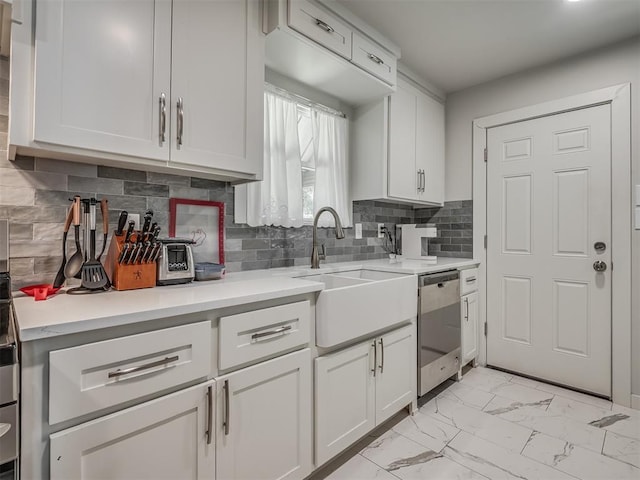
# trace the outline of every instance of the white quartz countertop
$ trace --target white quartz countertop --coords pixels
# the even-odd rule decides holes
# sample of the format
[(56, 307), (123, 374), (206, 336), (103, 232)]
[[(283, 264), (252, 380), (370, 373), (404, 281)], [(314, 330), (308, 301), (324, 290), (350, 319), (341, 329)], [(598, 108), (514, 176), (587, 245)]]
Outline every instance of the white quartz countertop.
[(229, 273), (224, 279), (206, 282), (195, 282), (188, 284), (118, 292), (113, 290), (108, 292), (83, 295), (68, 295), (62, 292), (44, 301), (37, 301), (19, 292), (13, 294), (20, 340), (23, 342), (152, 320), (160, 318), (194, 313), (320, 291), (325, 284), (301, 278), (291, 278), (327, 273), (354, 270), (363, 268), (396, 273), (419, 274), (472, 267), (479, 262), (469, 259), (445, 258), (441, 257), (436, 265), (418, 260), (399, 260), (392, 263), (388, 259), (330, 264), (322, 264), (320, 269), (313, 270), (308, 267), (297, 267)]

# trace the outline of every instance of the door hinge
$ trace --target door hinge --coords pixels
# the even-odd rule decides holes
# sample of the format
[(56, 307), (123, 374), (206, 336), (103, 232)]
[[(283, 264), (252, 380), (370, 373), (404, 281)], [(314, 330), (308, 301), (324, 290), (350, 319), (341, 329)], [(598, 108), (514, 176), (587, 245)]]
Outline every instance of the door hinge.
[(486, 148), (484, 148), (484, 162), (487, 162), (488, 158), (488, 149)]
[(485, 322), (484, 325), (484, 334), (485, 338), (487, 336), (488, 326), (487, 322)]
[(487, 249), (487, 235), (484, 235), (484, 248)]

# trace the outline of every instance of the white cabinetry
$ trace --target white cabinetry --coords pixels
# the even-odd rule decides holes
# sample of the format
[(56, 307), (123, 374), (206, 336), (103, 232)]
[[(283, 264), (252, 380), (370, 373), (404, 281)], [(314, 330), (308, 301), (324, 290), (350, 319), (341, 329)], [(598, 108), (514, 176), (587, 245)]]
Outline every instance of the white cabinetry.
[(54, 480), (104, 478), (140, 480), (145, 479), (215, 479), (215, 451), (210, 429), (212, 424), (214, 382), (212, 381), (67, 429), (50, 436), (50, 478)]
[(406, 202), (429, 205), (442, 205), (444, 201), (444, 105), (409, 82), (399, 77), (397, 92), (382, 101), (357, 108), (354, 117), (354, 131), (352, 147), (351, 183), (354, 200), (369, 200), (374, 199)]
[(412, 402), (416, 396), (415, 343), (415, 325), (412, 324), (338, 352), (319, 357), (315, 360), (316, 378), (315, 404), (316, 410), (316, 466), (321, 465), (342, 451), (369, 431)]
[[(90, 2), (61, 0), (37, 2), (35, 25), (18, 26), (14, 36), (15, 56), (33, 55), (25, 43), (32, 41), (28, 31), (35, 29), (35, 67), (21, 58), (12, 68), (12, 78), (23, 83), (32, 78), (31, 90), (23, 84), (11, 89), (12, 103), (10, 141), (14, 150), (44, 149), (59, 154), (63, 152), (96, 162), (101, 160), (134, 168), (149, 166), (166, 171), (181, 170), (234, 179), (258, 178), (262, 171), (264, 39), (260, 30), (259, 6), (256, 0), (227, 0), (212, 2), (192, 0), (139, 0), (132, 2), (105, 0)], [(33, 121), (29, 122), (30, 102), (29, 95), (33, 95)], [(36, 6), (34, 2), (29, 2), (29, 11)]]
[(216, 426), (217, 458), (217, 480), (264, 479), (302, 479), (311, 472), (311, 440), (312, 436), (310, 350), (305, 349), (217, 378), (217, 398), (218, 406)]
[(474, 362), (478, 354), (478, 326), (479, 304), (478, 305), (479, 293), (477, 292), (478, 278), (478, 268), (474, 268), (460, 271), (461, 293), (461, 339), (462, 359), (461, 366), (472, 361)]

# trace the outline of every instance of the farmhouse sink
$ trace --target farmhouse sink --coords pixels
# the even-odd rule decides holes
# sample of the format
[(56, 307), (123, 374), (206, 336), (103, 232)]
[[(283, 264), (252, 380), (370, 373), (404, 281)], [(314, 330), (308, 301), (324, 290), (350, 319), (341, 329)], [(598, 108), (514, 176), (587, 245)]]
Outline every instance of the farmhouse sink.
[(316, 345), (325, 348), (335, 346), (414, 319), (417, 314), (417, 276), (362, 269), (346, 272), (302, 276), (298, 278), (321, 282), (325, 284), (325, 289), (319, 293), (316, 305)]

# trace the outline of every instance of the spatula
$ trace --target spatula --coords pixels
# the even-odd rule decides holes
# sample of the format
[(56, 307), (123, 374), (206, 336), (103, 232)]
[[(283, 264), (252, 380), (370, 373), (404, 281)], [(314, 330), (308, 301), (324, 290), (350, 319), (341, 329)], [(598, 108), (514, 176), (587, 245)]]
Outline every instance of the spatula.
[(91, 198), (90, 211), (90, 250), (87, 259), (82, 267), (82, 281), (81, 286), (86, 289), (93, 290), (108, 289), (111, 285), (108, 277), (101, 263), (95, 258), (96, 252), (96, 200)]
[(62, 261), (59, 269), (55, 277), (53, 284), (53, 288), (58, 288), (64, 283), (65, 279), (65, 269), (67, 261), (66, 256), (66, 244), (68, 232), (73, 218), (73, 204), (69, 209), (64, 226), (63, 234), (62, 239)]

